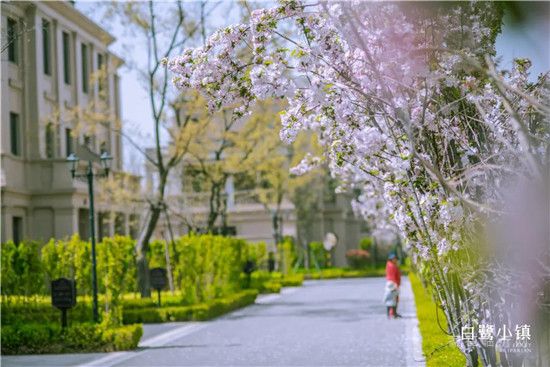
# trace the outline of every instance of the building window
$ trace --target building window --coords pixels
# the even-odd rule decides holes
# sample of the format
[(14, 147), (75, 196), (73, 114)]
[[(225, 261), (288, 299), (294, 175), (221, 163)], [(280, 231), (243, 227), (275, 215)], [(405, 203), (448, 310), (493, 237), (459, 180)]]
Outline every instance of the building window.
[(135, 214), (131, 214), (129, 217), (129, 234), (133, 239), (137, 239), (137, 238), (139, 234), (139, 219), (140, 219), (139, 215)]
[(99, 53), (97, 55), (97, 60), (98, 70), (101, 70), (103, 66), (103, 54)]
[(12, 217), (12, 227), (13, 243), (18, 244), (22, 241), (23, 237), (23, 221), (22, 217), (14, 217), (16, 216)]
[(103, 91), (104, 87), (104, 77), (105, 75), (103, 69), (104, 65), (103, 60), (103, 54), (97, 54), (97, 65), (99, 73), (98, 80), (98, 89), (100, 92)]
[(50, 22), (42, 18), (42, 32), (43, 54), (43, 62), (44, 74), (51, 75), (51, 37)]
[(125, 217), (124, 213), (119, 212), (115, 214), (115, 226), (114, 230), (116, 235), (126, 235), (126, 231), (125, 224), (126, 224)]
[(64, 83), (70, 85), (71, 81), (70, 55), (70, 38), (68, 33), (66, 32), (62, 32), (63, 52), (64, 77)]
[(81, 239), (88, 240), (90, 237), (90, 225), (89, 210), (87, 209), (80, 208), (78, 212), (78, 232)]
[(10, 132), (11, 154), (18, 156), (21, 154), (20, 129), (19, 114), (10, 112)]
[(54, 158), (55, 135), (53, 123), (48, 123), (46, 126), (45, 133), (46, 158)]
[(18, 44), (17, 27), (17, 23), (14, 19), (7, 17), (7, 30), (8, 52), (8, 61), (18, 64)]
[(73, 143), (72, 129), (66, 127), (65, 132), (66, 153), (67, 157), (74, 152)]
[(101, 242), (103, 238), (108, 237), (110, 236), (109, 219), (109, 213), (103, 212), (99, 212), (98, 215), (98, 237)]
[(81, 54), (82, 76), (82, 90), (84, 93), (88, 93), (89, 82), (88, 67), (88, 49), (86, 45), (85, 44), (81, 44)]

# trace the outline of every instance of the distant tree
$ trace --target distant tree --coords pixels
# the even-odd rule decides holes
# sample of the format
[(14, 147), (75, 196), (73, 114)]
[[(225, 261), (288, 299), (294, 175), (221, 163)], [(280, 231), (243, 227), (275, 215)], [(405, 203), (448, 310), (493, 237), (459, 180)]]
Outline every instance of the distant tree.
[(126, 50), (133, 50), (138, 45), (144, 53), (144, 58), (135, 57), (135, 53), (126, 58), (126, 65), (135, 72), (148, 96), (148, 100), (152, 113), (147, 119), (153, 122), (153, 153), (149, 154), (143, 146), (132, 140), (132, 134), (125, 134), (126, 138), (154, 168), (155, 182), (154, 192), (148, 193), (144, 199), (147, 203), (148, 209), (136, 246), (138, 269), (138, 283), (142, 297), (150, 297), (150, 291), (148, 275), (147, 249), (162, 214), (167, 212), (167, 204), (165, 200), (166, 188), (169, 175), (187, 153), (191, 143), (204, 129), (206, 123), (196, 104), (197, 96), (192, 93), (175, 93), (168, 87), (171, 77), (162, 61), (175, 55), (187, 46), (200, 44), (204, 38), (207, 27), (207, 19), (220, 3), (178, 1), (167, 3), (159, 3), (152, 1), (145, 2), (114, 2), (107, 5), (100, 21), (111, 24), (121, 24), (126, 34), (120, 39)]

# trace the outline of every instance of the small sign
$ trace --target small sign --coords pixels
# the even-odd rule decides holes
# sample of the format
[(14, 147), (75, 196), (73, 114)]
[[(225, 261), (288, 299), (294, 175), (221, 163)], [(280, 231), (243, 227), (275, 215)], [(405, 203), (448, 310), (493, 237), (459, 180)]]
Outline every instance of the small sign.
[(76, 304), (76, 285), (75, 281), (65, 278), (59, 278), (52, 281), (51, 284), (51, 291), (52, 305), (57, 308), (61, 310), (61, 324), (63, 328), (67, 328), (67, 310), (75, 306)]
[(165, 288), (167, 286), (168, 282), (167, 277), (167, 273), (166, 269), (162, 268), (152, 268), (154, 269), (150, 269), (150, 281), (151, 287), (157, 290), (161, 290)]
[(68, 309), (74, 307), (76, 304), (76, 285), (75, 281), (65, 278), (59, 278), (51, 282), (51, 291), (52, 305), (57, 308), (62, 309)]
[(243, 268), (244, 273), (248, 275), (249, 275), (255, 270), (256, 266), (254, 261), (252, 260), (247, 260), (244, 265)]

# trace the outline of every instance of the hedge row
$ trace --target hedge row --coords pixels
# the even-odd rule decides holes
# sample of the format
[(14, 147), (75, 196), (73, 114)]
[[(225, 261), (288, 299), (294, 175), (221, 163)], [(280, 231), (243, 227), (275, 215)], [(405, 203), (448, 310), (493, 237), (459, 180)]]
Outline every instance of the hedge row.
[(57, 324), (37, 324), (3, 325), (1, 335), (1, 355), (20, 354), (29, 354), (87, 352), (107, 352), (136, 349), (143, 332), (142, 326), (138, 324), (106, 329), (101, 324), (84, 323), (71, 325), (64, 330)]
[(123, 311), (123, 324), (144, 323), (155, 323), (175, 321), (197, 321), (208, 320), (234, 310), (254, 303), (258, 293), (256, 290), (246, 290), (236, 294), (217, 299), (207, 303), (203, 303), (187, 306), (148, 307), (134, 308), (125, 308)]
[[(60, 317), (60, 311), (52, 306), (49, 299), (43, 298), (34, 302), (22, 301), (17, 301), (13, 300), (9, 302), (2, 302), (2, 310), (1, 314), (2, 328), (2, 333), (4, 330), (4, 326), (9, 325), (27, 323), (59, 323)], [(76, 306), (72, 308), (68, 311), (68, 322), (89, 322), (92, 318), (92, 310), (91, 303), (79, 300)]]
[[(60, 316), (60, 311), (52, 306), (49, 296), (36, 296), (31, 298), (17, 297), (3, 297), (1, 319), (3, 325), (7, 325), (23, 323), (58, 323)], [(279, 293), (282, 286), (301, 286), (304, 277), (302, 274), (288, 275), (283, 277), (281, 273), (273, 272), (257, 271), (251, 274), (251, 291), (257, 293)], [(187, 313), (188, 316), (177, 316), (179, 320), (190, 319), (201, 319), (204, 312), (204, 304), (208, 304), (209, 302), (192, 305), (185, 305), (182, 301), (181, 292), (177, 292), (173, 295), (166, 291), (161, 296), (162, 310), (170, 309), (167, 316), (150, 316), (149, 320), (170, 320), (171, 312)], [(132, 295), (126, 294), (120, 302), (123, 315), (132, 315), (139, 314), (144, 309), (155, 309), (154, 313), (158, 314), (156, 293), (152, 298), (128, 298)], [(76, 306), (68, 311), (68, 322), (86, 322), (91, 321), (92, 311), (91, 298), (86, 296), (79, 296)], [(144, 318), (137, 318), (133, 316), (128, 316), (140, 322)], [(103, 304), (103, 294), (98, 301)], [(221, 299), (232, 299), (231, 295)], [(236, 296), (244, 293), (240, 292)], [(161, 310), (161, 314), (166, 312)]]
[(350, 278), (367, 277), (377, 277), (385, 275), (385, 268), (379, 268), (360, 270), (352, 270), (336, 268), (331, 269), (324, 269), (318, 272), (315, 272), (304, 274), (304, 278), (313, 280), (324, 279)]

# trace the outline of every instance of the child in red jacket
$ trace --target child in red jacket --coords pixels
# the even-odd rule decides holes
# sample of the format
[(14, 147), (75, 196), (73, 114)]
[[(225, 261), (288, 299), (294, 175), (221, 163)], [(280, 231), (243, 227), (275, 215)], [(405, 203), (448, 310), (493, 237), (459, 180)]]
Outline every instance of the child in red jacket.
[(398, 295), (399, 289), (401, 282), (401, 276), (398, 265), (398, 261), (397, 256), (393, 253), (389, 253), (388, 260), (386, 266), (386, 277), (387, 281), (395, 284), (397, 292), (397, 296), (395, 302), (395, 306), (388, 306), (387, 310), (388, 314), (388, 317), (392, 317), (397, 318), (401, 317), (397, 312), (397, 306), (399, 299)]

